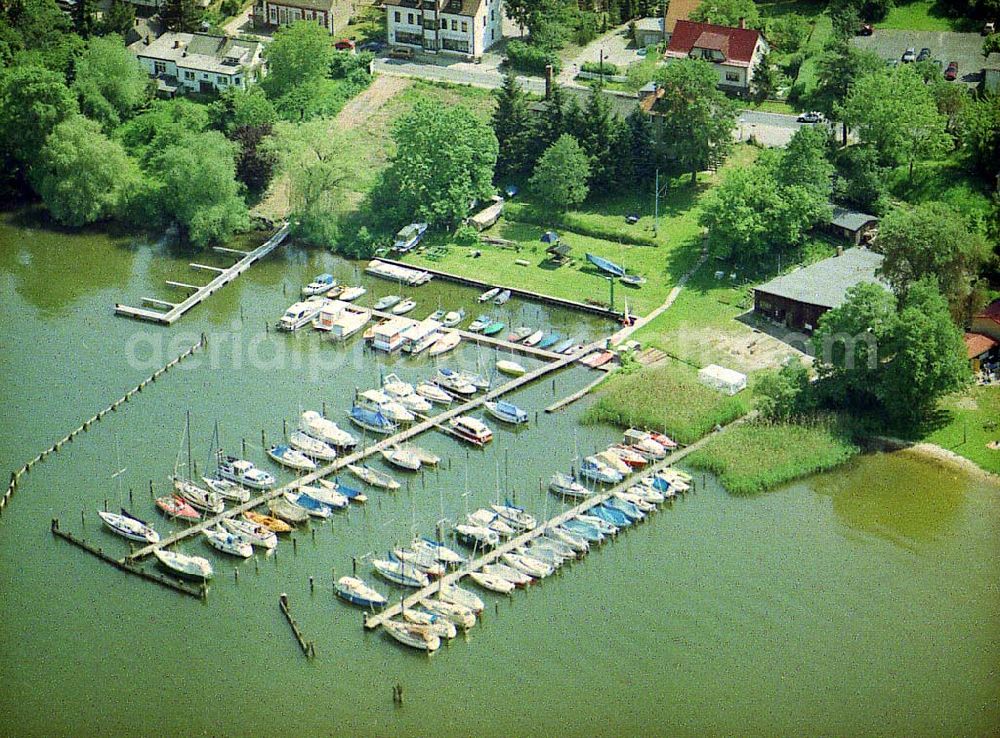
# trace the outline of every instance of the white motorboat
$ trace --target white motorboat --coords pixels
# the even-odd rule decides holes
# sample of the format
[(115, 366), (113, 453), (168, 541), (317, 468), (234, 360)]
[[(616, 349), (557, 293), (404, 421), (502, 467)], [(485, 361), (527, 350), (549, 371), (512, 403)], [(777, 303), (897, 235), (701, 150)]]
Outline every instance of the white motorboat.
[(367, 466), (349, 464), (346, 468), (359, 479), (372, 486), (390, 490), (396, 490), (400, 488), (400, 483), (386, 473), (373, 469)]
[(299, 422), (299, 429), (311, 437), (338, 448), (347, 448), (355, 446), (357, 442), (356, 438), (350, 433), (339, 428), (337, 424), (315, 411), (307, 410), (301, 414)]
[(425, 553), (399, 548), (392, 550), (392, 557), (396, 560), (409, 564), (415, 567), (426, 574), (431, 577), (438, 578), (445, 574), (445, 566), (440, 562)]
[(437, 651), (441, 644), (440, 637), (428, 631), (426, 627), (410, 623), (391, 620), (387, 620), (382, 624), (388, 634), (399, 642), (406, 646), (430, 653)]
[(589, 456), (584, 459), (580, 469), (580, 475), (590, 480), (608, 484), (616, 484), (623, 480), (623, 475), (594, 456)]
[(442, 319), (442, 324), (446, 327), (453, 327), (459, 324), (464, 319), (466, 314), (464, 308), (462, 308), (457, 311), (446, 312)]
[(346, 288), (339, 296), (338, 299), (347, 302), (351, 302), (361, 297), (366, 294), (367, 290), (364, 286), (354, 286)]
[(493, 434), (491, 430), (486, 424), (479, 420), (470, 416), (458, 416), (449, 419), (448, 426), (454, 435), (474, 445), (483, 446), (492, 440)]
[(355, 406), (367, 410), (379, 413), (389, 420), (396, 423), (407, 423), (415, 421), (415, 416), (400, 403), (394, 400), (381, 390), (370, 389), (358, 393), (355, 402)]
[(381, 453), (386, 462), (399, 468), (409, 471), (418, 471), (421, 467), (421, 460), (419, 456), (402, 447), (396, 446), (381, 450)]
[(479, 297), (478, 300), (481, 303), (490, 301), (494, 299), (500, 292), (502, 288), (496, 287), (483, 292)]
[(437, 466), (441, 461), (441, 457), (419, 446), (408, 443), (404, 443), (397, 447), (412, 455), (420, 461), (422, 465), (429, 466)]
[(599, 461), (617, 472), (623, 477), (631, 473), (631, 467), (617, 454), (610, 450), (604, 450), (594, 455)]
[(546, 535), (551, 537), (571, 547), (576, 553), (581, 554), (585, 553), (589, 551), (589, 544), (585, 538), (560, 526), (551, 527), (546, 530)]
[(278, 463), (291, 469), (309, 471), (314, 471), (317, 467), (316, 463), (303, 453), (285, 444), (278, 444), (270, 447), (267, 451), (268, 456)]
[(524, 587), (535, 581), (532, 577), (525, 573), (504, 564), (488, 564), (483, 567), (482, 571), (493, 576), (498, 576), (506, 580), (515, 586)]
[(223, 499), (216, 493), (202, 488), (189, 481), (174, 477), (173, 484), (175, 492), (197, 510), (214, 514), (218, 514), (224, 511), (225, 507)]
[(206, 581), (212, 578), (214, 574), (213, 568), (208, 560), (199, 556), (193, 556), (163, 549), (154, 549), (153, 554), (165, 568), (183, 577), (201, 581)]
[(492, 321), (489, 315), (483, 314), (472, 321), (468, 327), (469, 332), (474, 333), (482, 332)]
[(431, 382), (422, 382), (415, 387), (415, 393), (436, 404), (450, 405), (452, 401), (452, 396), (439, 386)]
[(123, 509), (121, 514), (102, 511), (97, 512), (106, 526), (115, 533), (130, 540), (153, 544), (159, 542), (160, 538), (159, 534), (148, 524), (128, 514)]
[(502, 560), (511, 567), (528, 575), (534, 578), (544, 578), (553, 573), (554, 569), (547, 564), (532, 557), (513, 552), (508, 552), (501, 556)]
[(387, 598), (358, 578), (346, 576), (339, 579), (336, 586), (336, 592), (338, 596), (350, 603), (371, 609), (379, 609), (385, 607), (388, 602)]
[(524, 508), (513, 505), (509, 500), (504, 504), (491, 504), (490, 507), (498, 515), (509, 525), (519, 531), (531, 530), (538, 526), (536, 519), (525, 511)]
[(312, 322), (324, 305), (325, 299), (313, 299), (292, 304), (278, 321), (277, 326), (279, 330), (292, 332)]
[(462, 395), (473, 395), (477, 390), (476, 386), (452, 370), (447, 368), (440, 368), (432, 381), (450, 392)]
[(391, 311), (395, 316), (403, 315), (413, 310), (417, 304), (413, 299), (406, 298), (394, 306)]
[(550, 480), (549, 489), (554, 493), (562, 496), (574, 499), (582, 499), (589, 496), (590, 492), (570, 475), (560, 472), (556, 472)]
[(529, 420), (528, 413), (514, 404), (501, 399), (496, 401), (486, 401), (484, 405), (488, 413), (499, 420), (516, 425), (526, 424)]
[(429, 413), (432, 408), (430, 400), (417, 393), (412, 385), (402, 380), (395, 374), (390, 374), (383, 380), (382, 391), (390, 398), (400, 403), (409, 411), (424, 414)]
[(209, 489), (224, 499), (240, 503), (247, 502), (250, 498), (250, 491), (238, 483), (228, 479), (224, 479), (220, 477), (202, 477), (203, 481)]
[(446, 546), (442, 543), (426, 537), (416, 537), (411, 543), (411, 548), (416, 551), (424, 553), (430, 556), (435, 560), (452, 567), (459, 566), (465, 563), (467, 559), (457, 552)]
[(460, 605), (442, 600), (428, 598), (420, 602), (421, 606), (427, 610), (446, 619), (465, 630), (472, 628), (476, 623), (476, 613), (470, 608)]
[(650, 486), (640, 483), (634, 485), (628, 489), (628, 493), (636, 496), (648, 503), (655, 505), (659, 505), (665, 502), (666, 496), (664, 493)]
[(498, 294), (493, 298), (493, 302), (495, 305), (502, 306), (508, 302), (512, 294), (511, 290), (505, 289)]
[(500, 576), (483, 571), (469, 572), (468, 577), (485, 589), (502, 594), (508, 594), (514, 591), (515, 585), (508, 580)]
[(305, 297), (309, 297), (324, 294), (330, 291), (336, 284), (333, 274), (325, 273), (318, 276), (307, 285), (302, 288), (301, 293)]
[(380, 311), (388, 310), (396, 305), (403, 299), (401, 296), (393, 295), (388, 295), (379, 299), (374, 305), (374, 309)]
[(415, 588), (422, 588), (428, 586), (430, 581), (427, 575), (411, 564), (395, 560), (373, 560), (372, 564), (376, 571), (388, 581), (404, 586)]
[(489, 389), (491, 383), (488, 377), (479, 372), (474, 372), (466, 370), (457, 370), (455, 373), (458, 377), (473, 385), (478, 390), (484, 390)]
[(349, 486), (341, 482), (338, 476), (332, 481), (320, 478), (316, 480), (321, 487), (326, 490), (337, 495), (345, 497), (350, 503), (358, 504), (362, 504), (368, 501), (368, 497), (360, 490)]
[(466, 607), (472, 610), (477, 614), (482, 612), (485, 608), (483, 601), (474, 593), (456, 585), (445, 585), (438, 590), (438, 597), (439, 599)]
[(229, 456), (220, 457), (217, 475), (253, 489), (270, 489), (276, 482), (275, 477), (266, 471), (259, 469), (250, 461)]
[(523, 339), (523, 344), (526, 346), (532, 347), (536, 345), (541, 341), (545, 334), (543, 330), (538, 330)]
[(251, 543), (245, 539), (221, 528), (208, 528), (202, 531), (208, 543), (221, 552), (234, 556), (242, 558), (249, 558), (253, 556), (253, 551)]
[(402, 613), (404, 619), (408, 622), (426, 627), (428, 632), (432, 633), (440, 638), (451, 639), (457, 637), (457, 629), (455, 624), (444, 618), (433, 613), (405, 608)]
[(492, 530), (482, 526), (476, 525), (456, 524), (454, 530), (457, 538), (476, 547), (481, 547), (496, 548), (500, 543), (500, 538), (499, 534)]
[(661, 444), (654, 439), (650, 433), (633, 428), (629, 428), (624, 433), (625, 442), (630, 444), (638, 452), (651, 459), (661, 459), (665, 458), (667, 451)]
[(554, 550), (557, 553), (564, 559), (575, 559), (578, 555), (578, 551), (572, 546), (559, 540), (555, 537), (546, 533), (532, 540), (533, 545), (544, 547)]
[(480, 509), (467, 515), (467, 521), (472, 525), (488, 528), (501, 536), (510, 537), (514, 535), (515, 529), (492, 510)]
[(274, 550), (278, 543), (277, 534), (273, 531), (262, 525), (246, 520), (231, 518), (222, 521), (222, 526), (231, 533), (241, 536), (252, 545), (267, 550)]
[(313, 460), (332, 461), (336, 459), (337, 455), (336, 449), (325, 442), (313, 437), (301, 430), (295, 430), (288, 436), (288, 442), (290, 446), (299, 451)]
[(592, 526), (596, 527), (598, 531), (605, 535), (615, 535), (619, 530), (617, 526), (597, 516), (593, 515), (581, 514), (576, 519)]
[(656, 510), (656, 505), (644, 499), (642, 495), (632, 493), (628, 491), (620, 491), (615, 493), (615, 497), (619, 499), (627, 502), (634, 506), (640, 511), (647, 514)]
[(554, 550), (544, 546), (533, 545), (531, 546), (521, 546), (516, 549), (514, 553), (543, 563), (549, 566), (554, 570), (559, 568), (567, 559)]
[(499, 372), (512, 376), (521, 376), (526, 373), (526, 369), (518, 362), (511, 360), (500, 360), (496, 362), (496, 367)]
[(442, 334), (430, 348), (429, 353), (430, 356), (437, 356), (452, 350), (460, 344), (461, 340), (461, 335), (453, 330)]

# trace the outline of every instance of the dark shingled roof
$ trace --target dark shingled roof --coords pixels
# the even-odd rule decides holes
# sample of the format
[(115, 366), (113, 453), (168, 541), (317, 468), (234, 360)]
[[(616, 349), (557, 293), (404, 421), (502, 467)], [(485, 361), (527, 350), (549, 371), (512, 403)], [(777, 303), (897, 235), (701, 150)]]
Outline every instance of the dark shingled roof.
[(875, 275), (883, 260), (881, 255), (864, 248), (853, 248), (845, 251), (842, 255), (828, 258), (774, 279), (757, 287), (756, 291), (807, 304), (830, 308), (839, 307), (845, 300), (847, 291), (858, 284), (865, 282), (874, 282), (888, 288), (888, 284)]
[(843, 228), (853, 231), (857, 231), (872, 222), (878, 222), (878, 217), (876, 216), (836, 206), (834, 206), (831, 220), (831, 224)]

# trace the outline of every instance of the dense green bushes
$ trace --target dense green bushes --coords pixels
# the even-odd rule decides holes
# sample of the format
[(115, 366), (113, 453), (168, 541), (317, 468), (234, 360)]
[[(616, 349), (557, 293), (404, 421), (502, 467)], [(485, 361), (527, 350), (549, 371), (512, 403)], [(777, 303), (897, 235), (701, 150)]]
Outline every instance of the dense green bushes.
[(558, 74), (561, 70), (561, 62), (555, 54), (542, 48), (525, 43), (518, 40), (512, 40), (507, 44), (506, 52), (509, 65), (513, 68), (526, 73), (544, 75), (546, 66), (552, 65), (554, 73)]
[(615, 64), (608, 62), (604, 62), (603, 65), (599, 62), (586, 62), (581, 65), (581, 71), (598, 74), (611, 75), (619, 75), (621, 72), (620, 68)]

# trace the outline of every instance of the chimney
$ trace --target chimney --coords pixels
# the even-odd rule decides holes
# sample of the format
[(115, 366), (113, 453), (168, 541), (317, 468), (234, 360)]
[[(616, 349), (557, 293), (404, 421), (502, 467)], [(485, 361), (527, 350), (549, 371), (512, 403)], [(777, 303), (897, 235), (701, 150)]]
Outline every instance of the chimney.
[(738, 28), (743, 29), (745, 29), (746, 25), (745, 24), (745, 17), (739, 17), (738, 22)]
[(173, 48), (176, 49), (180, 48), (181, 43), (180, 42), (179, 40), (175, 40), (174, 43)]
[(144, 44), (148, 46), (150, 43), (150, 36), (147, 34), (144, 39)]
[(836, 248), (836, 256), (842, 256), (844, 252), (843, 246), (839, 243)]
[(138, 27), (139, 25), (139, 18), (135, 18), (134, 21), (134, 26)]
[(553, 90), (554, 80), (554, 72), (552, 64), (545, 66), (545, 99), (547, 100), (551, 98)]

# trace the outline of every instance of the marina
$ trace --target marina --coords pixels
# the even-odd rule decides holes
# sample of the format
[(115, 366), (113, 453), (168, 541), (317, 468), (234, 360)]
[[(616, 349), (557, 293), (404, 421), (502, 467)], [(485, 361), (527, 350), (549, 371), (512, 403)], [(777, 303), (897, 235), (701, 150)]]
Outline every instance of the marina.
[[(283, 535), (277, 549), (243, 560), (218, 553), (197, 535), (171, 548), (210, 559), (216, 571), (204, 601), (116, 569), (49, 533), (49, 520), (119, 562), (129, 554), (127, 542), (103, 528), (96, 509), (119, 510), (109, 478), (115, 435), (123, 441), (125, 504), (167, 538), (187, 525), (155, 516), (154, 496), (165, 495), (183, 413), (191, 409), (198, 474), (210, 475), (208, 440), (217, 419), (226, 451), (251, 460), (287, 485), (295, 473), (271, 463), (258, 437), (263, 428), (270, 448), (306, 409), (324, 406), (343, 428), (353, 390), (375, 387), (391, 372), (414, 386), (435, 373), (430, 357), (366, 351), (360, 338), (331, 344), (321, 332), (264, 333), (315, 275), (330, 271), (341, 283), (367, 285), (374, 300), (399, 285), (358, 280), (360, 266), (288, 244), (187, 316), (176, 336), (141, 322), (107, 320), (107, 306), (121, 295), (146, 295), (196, 258), (181, 256), (152, 267), (131, 249), (76, 239), (56, 253), (38, 235), (11, 247), (68, 274), (58, 291), (31, 281), (22, 259), (6, 261), (2, 298), (18, 318), (4, 324), (12, 346), (33, 342), (35, 353), (11, 351), (1, 372), (9, 390), (9, 427), (33, 429), (0, 437), (4, 459), (27, 460), (146, 378), (206, 333), (220, 363), (199, 352), (20, 477), (16, 503), (3, 510), (2, 617), (6, 657), (0, 661), (3, 713), (25, 736), (127, 734), (139, 720), (155, 723), (164, 735), (274, 733), (372, 735), (470, 732), (493, 714), (487, 735), (644, 735), (655, 724), (665, 732), (746, 733), (748, 724), (794, 735), (803, 724), (834, 734), (904, 733), (915, 724), (944, 726), (949, 734), (981, 734), (994, 723), (992, 662), (999, 649), (993, 632), (997, 500), (994, 488), (905, 456), (878, 454), (752, 499), (731, 495), (710, 475), (643, 526), (638, 525), (539, 583), (499, 595), (462, 580), (486, 605), (474, 627), (427, 656), (377, 629), (363, 629), (364, 613), (336, 595), (336, 582), (354, 571), (395, 605), (416, 591), (376, 581), (369, 562), (472, 511), (509, 497), (542, 521), (555, 519), (592, 495), (564, 505), (538, 482), (621, 439), (621, 430), (580, 422), (591, 402), (587, 395), (549, 416), (542, 409), (604, 375), (573, 363), (502, 395), (529, 413), (530, 422), (514, 429), (492, 422), (481, 406), (467, 411), (489, 423), (496, 438), (481, 451), (432, 429), (409, 440), (443, 457), (439, 467), (407, 476), (395, 492), (363, 486), (343, 467), (340, 482), (365, 489), (369, 501)], [(616, 328), (606, 321), (522, 302), (515, 295), (499, 318), (509, 326), (549, 327), (589, 345)], [(419, 319), (439, 307), (477, 315), (477, 290), (436, 279), (412, 291)], [(177, 340), (133, 367), (120, 352), (135, 333)], [(474, 370), (480, 349), (465, 338), (439, 365)], [(275, 600), (285, 592), (304, 641), (315, 643), (316, 658), (306, 658)], [(234, 344), (263, 346), (281, 362), (229, 361)], [(163, 685), (172, 678), (183, 684), (184, 710), (163, 700)], [(621, 684), (629, 696), (610, 707), (589, 697)], [(662, 699), (668, 684), (684, 684), (685, 700)], [(56, 703), (37, 684), (64, 683)], [(133, 563), (136, 570), (158, 574), (149, 555)], [(546, 359), (517, 354), (527, 373)], [(108, 684), (120, 685), (121, 699), (103, 700)], [(281, 684), (283, 711), (266, 698)], [(220, 721), (221, 692), (234, 715)], [(794, 664), (797, 672), (774, 670), (774, 664)], [(443, 713), (460, 728), (439, 727)], [(310, 356), (326, 359), (314, 373)]]

